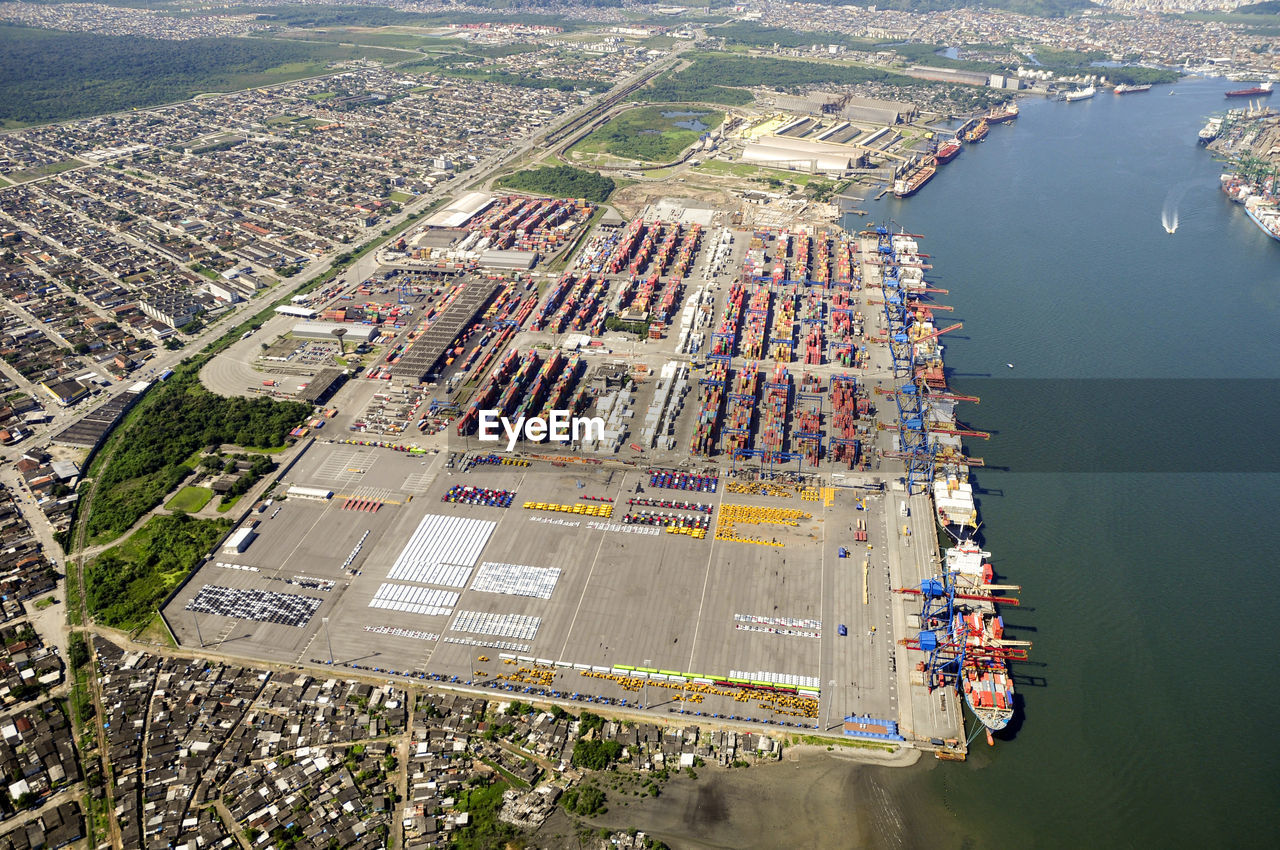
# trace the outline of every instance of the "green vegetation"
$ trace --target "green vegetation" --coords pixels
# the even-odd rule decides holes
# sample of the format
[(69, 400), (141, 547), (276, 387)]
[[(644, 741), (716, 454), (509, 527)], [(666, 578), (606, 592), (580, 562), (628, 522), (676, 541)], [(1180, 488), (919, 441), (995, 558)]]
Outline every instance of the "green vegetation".
[(747, 22), (734, 22), (710, 29), (707, 34), (722, 38), (727, 42), (753, 46), (770, 47), (775, 44), (782, 48), (802, 48), (814, 45), (824, 46), (833, 44), (852, 49), (867, 50), (877, 45), (874, 40), (863, 39), (832, 32), (799, 31)]
[(903, 85), (918, 85), (921, 81), (877, 68), (830, 62), (817, 62), (717, 54), (700, 54), (689, 68), (680, 73), (712, 85), (768, 86), (780, 91), (794, 89), (804, 85), (829, 83), (848, 84), (875, 82)]
[(187, 99), (201, 92), (235, 90), (271, 84), (322, 73), (330, 62), (365, 57), (399, 62), (405, 54), (364, 47), (345, 47), (253, 38), (204, 38), (178, 41), (0, 26), (0, 122), (7, 126), (54, 121)]
[(459, 799), (458, 808), (470, 814), (470, 822), (466, 827), (455, 832), (451, 846), (457, 850), (494, 850), (505, 847), (519, 838), (519, 831), (497, 818), (503, 802), (502, 795), (508, 786), (504, 783), (498, 782), (487, 786), (470, 788), (464, 791)]
[(603, 790), (593, 785), (586, 785), (578, 789), (572, 789), (565, 792), (560, 801), (566, 811), (586, 817), (607, 813), (607, 796)]
[(1141, 67), (1119, 67), (1102, 69), (1105, 73), (1109, 81), (1115, 84), (1142, 84), (1171, 83), (1176, 81), (1180, 76), (1179, 72), (1172, 70)]
[(618, 741), (592, 740), (580, 740), (576, 742), (572, 756), (572, 766), (593, 770), (603, 770), (607, 768), (621, 756), (623, 749)]
[(222, 398), (201, 387), (196, 370), (182, 371), (150, 392), (112, 438), (118, 441), (111, 463), (97, 474), (101, 478), (86, 521), (89, 534), (96, 540), (113, 540), (157, 504), (192, 471), (185, 461), (200, 448), (232, 443), (245, 447), (283, 446), (289, 431), (311, 411), (311, 406), (298, 402), (278, 402), (265, 398)]
[(609, 84), (589, 79), (578, 79), (515, 73), (500, 69), (476, 67), (477, 57), (464, 54), (457, 54), (450, 57), (438, 57), (399, 65), (398, 70), (410, 73), (427, 73), (457, 78), (485, 81), (518, 87), (539, 89), (552, 88), (565, 92), (580, 89), (606, 89)]
[(681, 152), (700, 138), (701, 131), (677, 127), (677, 122), (699, 121), (709, 128), (716, 128), (724, 119), (723, 112), (701, 111), (674, 112), (667, 107), (653, 106), (624, 111), (589, 135), (584, 141), (584, 146), (602, 145), (607, 152), (617, 157), (654, 162), (668, 162), (677, 158)]
[(82, 633), (73, 633), (69, 639), (68, 654), (68, 662), (73, 670), (77, 669), (87, 664), (90, 659), (90, 655), (85, 637)]
[(635, 334), (643, 339), (648, 338), (649, 328), (649, 322), (632, 322), (624, 321), (611, 314), (605, 321), (605, 330), (613, 332), (625, 332)]
[[(33, 180), (65, 172), (86, 165), (82, 161), (75, 159), (68, 159), (46, 164), (10, 174), (13, 181), (19, 183)], [(4, 86), (0, 82), (0, 87)]]
[(668, 72), (661, 75), (648, 85), (633, 93), (628, 99), (635, 101), (674, 103), (708, 103), (729, 106), (741, 106), (753, 102), (753, 95), (744, 89), (709, 83), (698, 78), (692, 67), (680, 72)]
[(521, 171), (505, 176), (498, 181), (499, 186), (521, 191), (567, 198), (581, 198), (596, 202), (604, 202), (616, 187), (615, 181), (596, 172), (567, 166), (556, 166)]
[(906, 61), (913, 64), (926, 64), (932, 66), (991, 73), (1000, 73), (1011, 69), (1007, 66), (1000, 63), (973, 60), (953, 59), (937, 54), (944, 47), (932, 44), (910, 43), (902, 43), (889, 46), (892, 50)]
[(187, 486), (181, 489), (165, 506), (172, 511), (181, 511), (189, 513), (199, 512), (212, 498), (214, 492), (207, 487)]
[(86, 567), (85, 580), (89, 610), (97, 622), (110, 627), (130, 630), (144, 626), (154, 614), (157, 606), (165, 597), (232, 526), (227, 520), (196, 520), (185, 515), (153, 517), (127, 541), (103, 553)]

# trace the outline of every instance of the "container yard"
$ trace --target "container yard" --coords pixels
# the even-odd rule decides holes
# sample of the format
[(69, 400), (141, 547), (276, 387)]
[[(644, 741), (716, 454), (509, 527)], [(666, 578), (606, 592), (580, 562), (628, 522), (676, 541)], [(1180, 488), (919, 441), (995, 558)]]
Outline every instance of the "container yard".
[[(317, 618), (329, 617), (336, 664), (412, 677), (444, 675), (475, 689), (513, 688), (504, 662), (541, 668), (538, 687), (518, 685), (518, 692), (658, 712), (687, 712), (734, 722), (887, 740), (961, 759), (969, 742), (963, 706), (993, 731), (1012, 708), (1012, 684), (996, 606), (1006, 599), (973, 537), (971, 465), (961, 441), (985, 437), (956, 418), (963, 397), (947, 393), (940, 336), (951, 331), (916, 236), (876, 228), (857, 234), (815, 227), (742, 230), (638, 219), (589, 233), (562, 272), (455, 276), (444, 279), (386, 278), (392, 296), (365, 282), (314, 307), (330, 322), (374, 321), (388, 334), (380, 356), (340, 398), (342, 412), (287, 472), (284, 485), (332, 490), (331, 503), (291, 501), (258, 528), (259, 541), (241, 557), (251, 568), (218, 579), (250, 590), (280, 570), (337, 582), (310, 623), (283, 634), (275, 624), (228, 623), (245, 650), (274, 661), (330, 661), (315, 639)], [(564, 411), (603, 422), (603, 432), (580, 440), (480, 443), (477, 432), (481, 410), (514, 420)], [(489, 593), (469, 581), (486, 563), (560, 571), (547, 597)], [(503, 233), (551, 206), (500, 198), (467, 225), (472, 232)], [(370, 606), (397, 628), (443, 636), (431, 645), (370, 636), (358, 626)], [(434, 332), (441, 356), (425, 376), (391, 368)], [(188, 616), (178, 612), (169, 621), (185, 643)], [(345, 428), (380, 438), (338, 440)], [(343, 510), (347, 504), (377, 504), (377, 510)], [(180, 592), (167, 611), (189, 602)]]

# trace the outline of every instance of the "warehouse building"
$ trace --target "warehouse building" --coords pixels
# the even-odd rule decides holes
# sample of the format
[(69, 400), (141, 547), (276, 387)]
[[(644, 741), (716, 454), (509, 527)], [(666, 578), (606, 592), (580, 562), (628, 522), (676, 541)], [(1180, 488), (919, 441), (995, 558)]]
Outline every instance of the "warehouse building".
[(462, 228), (476, 216), (487, 209), (494, 201), (492, 196), (483, 192), (470, 192), (450, 204), (428, 218), (425, 223), (427, 227), (438, 228)]
[(742, 161), (814, 173), (843, 174), (862, 163), (864, 155), (855, 148), (843, 145), (776, 136), (764, 136), (755, 142), (748, 143), (744, 149)]
[(802, 115), (825, 115), (862, 124), (892, 125), (909, 122), (915, 118), (919, 110), (914, 103), (859, 97), (849, 94), (815, 92), (805, 96), (777, 95), (774, 99), (775, 105), (784, 111)]
[(380, 327), (376, 325), (357, 323), (348, 323), (328, 321), (303, 321), (294, 325), (291, 332), (295, 338), (336, 340), (333, 331), (340, 328), (345, 330), (344, 343), (352, 342), (358, 345), (372, 343), (380, 336)]

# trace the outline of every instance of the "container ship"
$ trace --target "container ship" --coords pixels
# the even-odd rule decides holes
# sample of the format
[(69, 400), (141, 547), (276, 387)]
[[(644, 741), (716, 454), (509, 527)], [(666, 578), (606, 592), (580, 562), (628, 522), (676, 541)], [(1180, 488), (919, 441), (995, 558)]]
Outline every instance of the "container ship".
[(956, 138), (952, 138), (947, 140), (940, 145), (935, 153), (935, 160), (939, 165), (950, 161), (956, 157), (962, 150), (962, 144), (960, 140)]
[(1250, 196), (1244, 202), (1245, 211), (1249, 218), (1265, 233), (1273, 239), (1280, 241), (1280, 210), (1274, 204), (1266, 202), (1260, 196)]
[(989, 125), (984, 119), (972, 128), (966, 131), (963, 136), (963, 141), (970, 143), (976, 143), (981, 141), (985, 138), (989, 131)]
[(1126, 84), (1119, 84), (1114, 89), (1114, 93), (1118, 95), (1123, 94), (1136, 93), (1148, 91), (1152, 88), (1151, 84), (1134, 85)]
[(905, 198), (915, 193), (933, 177), (936, 172), (936, 159), (932, 156), (927, 156), (912, 170), (896, 180), (893, 185), (893, 193), (896, 197)]
[(1267, 81), (1246, 89), (1227, 91), (1224, 96), (1228, 98), (1247, 97), (1260, 97), (1269, 96), (1272, 92), (1273, 83)]
[(1068, 102), (1072, 102), (1084, 100), (1092, 98), (1096, 93), (1096, 88), (1092, 85), (1086, 88), (1066, 93), (1062, 98)]
[(1007, 727), (1014, 713), (1014, 693), (1012, 680), (1008, 672), (1005, 654), (1001, 649), (1011, 643), (1003, 639), (1003, 619), (991, 611), (969, 611), (955, 614), (954, 632), (964, 640), (965, 648), (960, 676), (960, 685), (966, 702), (975, 716), (990, 732), (999, 731)]
[(1019, 109), (1015, 102), (1013, 102), (1000, 106), (993, 107), (983, 119), (989, 124), (1001, 123), (1013, 120), (1017, 118), (1019, 114)]

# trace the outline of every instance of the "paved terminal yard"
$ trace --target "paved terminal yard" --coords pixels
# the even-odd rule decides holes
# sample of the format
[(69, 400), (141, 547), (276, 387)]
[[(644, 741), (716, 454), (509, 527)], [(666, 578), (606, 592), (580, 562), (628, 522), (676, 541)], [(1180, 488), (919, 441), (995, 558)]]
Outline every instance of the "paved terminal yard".
[[(773, 480), (774, 489), (747, 486), (763, 471), (760, 463), (690, 457), (687, 450), (698, 405), (697, 391), (686, 397), (673, 448), (603, 455), (524, 444), (514, 456), (526, 465), (466, 463), (494, 446), (411, 430), (393, 439), (348, 431), (377, 392), (397, 393), (387, 381), (349, 382), (331, 403), (343, 411), (283, 476), (277, 495), (291, 485), (331, 493), (330, 499), (291, 496), (249, 516), (258, 536), (241, 552), (216, 551), (164, 609), (178, 641), (276, 662), (343, 665), (415, 677), (442, 677), (459, 685), (579, 700), (602, 699), (656, 713), (684, 711), (758, 725), (788, 724), (839, 734), (847, 715), (899, 722), (902, 736), (920, 745), (963, 737), (960, 704), (950, 691), (925, 692), (915, 668), (922, 655), (903, 646), (919, 607), (915, 597), (892, 593), (938, 573), (937, 537), (929, 497), (904, 493), (897, 461), (878, 461), (872, 449), (891, 450), (891, 434), (863, 426), (867, 469), (828, 460), (802, 482)], [(704, 537), (622, 522), (628, 511), (667, 511), (695, 526), (705, 512), (627, 504), (636, 499), (700, 502), (712, 506)], [(862, 384), (891, 382), (887, 346), (869, 346), (870, 360), (854, 370), (837, 364), (788, 364), (796, 392), (806, 372), (829, 384), (833, 374), (853, 373)], [(668, 359), (689, 361), (668, 340), (617, 344), (596, 362), (645, 363), (654, 375)], [(647, 464), (717, 477), (715, 493), (652, 487)], [(878, 269), (868, 263), (856, 297), (871, 337), (880, 329)], [(511, 493), (507, 508), (443, 500), (460, 485)], [(713, 331), (723, 320), (724, 290), (742, 253), (735, 249), (722, 280), (711, 275), (716, 307), (704, 330)], [(654, 393), (654, 381), (640, 382), (632, 406), (638, 421)], [(342, 442), (380, 439), (417, 447), (420, 453)], [(525, 331), (512, 340), (522, 352), (540, 338)], [(872, 414), (891, 422), (892, 403), (871, 396), (884, 410)], [(735, 517), (734, 529), (716, 534), (725, 517)], [(767, 381), (774, 364), (760, 362), (761, 381)], [(748, 358), (734, 357), (731, 368), (742, 369)], [(790, 524), (749, 522), (780, 517)]]

